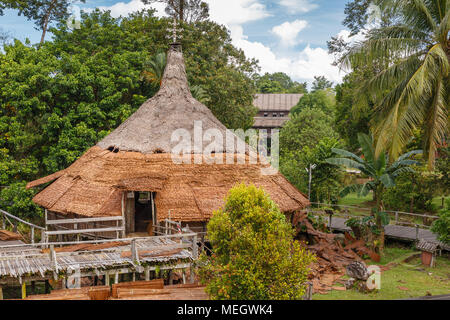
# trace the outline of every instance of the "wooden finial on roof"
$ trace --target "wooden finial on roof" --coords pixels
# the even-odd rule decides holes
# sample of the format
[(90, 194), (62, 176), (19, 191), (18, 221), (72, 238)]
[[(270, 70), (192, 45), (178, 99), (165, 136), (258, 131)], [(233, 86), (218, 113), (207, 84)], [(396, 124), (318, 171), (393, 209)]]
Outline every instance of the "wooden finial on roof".
[[(173, 22), (170, 23), (171, 27), (166, 30), (172, 34), (168, 35), (167, 36), (167, 37), (172, 39), (172, 41), (171, 45), (179, 45), (179, 44), (178, 40), (183, 38), (182, 37), (181, 33), (183, 30), (182, 28), (178, 28), (178, 23), (175, 17), (174, 16)], [(179, 32), (181, 34), (176, 34)]]

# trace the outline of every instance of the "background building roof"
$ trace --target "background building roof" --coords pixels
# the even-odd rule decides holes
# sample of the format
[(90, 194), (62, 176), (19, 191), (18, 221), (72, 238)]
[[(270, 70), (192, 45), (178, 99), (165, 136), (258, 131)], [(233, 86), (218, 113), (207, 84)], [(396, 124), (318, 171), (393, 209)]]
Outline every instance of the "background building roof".
[(293, 107), (297, 105), (299, 101), (303, 96), (303, 94), (257, 94), (254, 101), (254, 105), (261, 111), (290, 111)]

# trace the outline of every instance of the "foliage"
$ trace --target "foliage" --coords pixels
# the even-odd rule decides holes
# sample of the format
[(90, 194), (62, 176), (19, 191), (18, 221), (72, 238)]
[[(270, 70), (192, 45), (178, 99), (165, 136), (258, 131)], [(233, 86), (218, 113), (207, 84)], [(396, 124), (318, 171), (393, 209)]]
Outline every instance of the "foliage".
[(356, 155), (343, 149), (333, 149), (333, 152), (342, 158), (331, 158), (326, 160), (327, 163), (340, 166), (344, 166), (347, 168), (360, 170), (366, 176), (371, 179), (363, 184), (356, 184), (345, 187), (341, 192), (342, 197), (352, 192), (357, 192), (361, 196), (366, 196), (370, 191), (374, 191), (374, 198), (377, 202), (377, 209), (381, 209), (381, 196), (384, 188), (390, 188), (395, 186), (395, 179), (402, 173), (415, 171), (409, 166), (419, 163), (415, 160), (409, 158), (415, 155), (423, 152), (419, 150), (412, 151), (402, 155), (393, 163), (389, 165), (387, 154), (383, 153), (377, 156), (375, 152), (373, 139), (368, 135), (360, 133), (358, 139), (363, 152), (363, 158)]
[(203, 21), (209, 19), (209, 4), (201, 0), (141, 0), (145, 4), (149, 4), (157, 2), (166, 4), (165, 10), (166, 14), (181, 21), (184, 21), (189, 23)]
[(441, 195), (444, 196), (448, 195), (450, 191), (450, 147), (444, 147), (439, 150), (440, 157), (436, 160), (436, 164), (435, 171), (439, 174), (438, 183)]
[(307, 84), (294, 81), (286, 74), (281, 72), (277, 72), (272, 74), (266, 73), (262, 76), (256, 75), (255, 78), (255, 82), (257, 89), (257, 93), (307, 93)]
[(328, 115), (332, 117), (335, 110), (335, 93), (330, 89), (325, 90), (317, 90), (310, 93), (305, 94), (299, 101), (297, 105), (291, 110), (291, 114), (297, 114), (307, 108), (324, 111), (323, 112)]
[(326, 160), (327, 163), (358, 170), (371, 179), (363, 184), (355, 184), (345, 187), (340, 194), (343, 197), (352, 192), (357, 192), (359, 196), (365, 196), (372, 190), (377, 205), (373, 214), (376, 221), (376, 228), (380, 231), (377, 248), (381, 254), (384, 247), (384, 232), (383, 223), (384, 221), (381, 197), (384, 190), (395, 186), (395, 181), (398, 175), (405, 172), (411, 172), (415, 171), (409, 166), (419, 163), (417, 161), (409, 159), (414, 155), (422, 153), (423, 151), (415, 150), (402, 155), (393, 163), (389, 165), (388, 156), (384, 152), (379, 155), (375, 154), (374, 141), (370, 136), (360, 133), (358, 139), (363, 152), (363, 158), (345, 150), (339, 149), (333, 149), (333, 152), (342, 157), (340, 158), (330, 158)]
[(26, 190), (26, 182), (17, 182), (1, 190), (0, 195), (0, 208), (18, 217), (26, 219), (33, 221), (38, 221), (39, 217), (42, 217), (43, 211), (42, 209), (31, 201), (32, 198), (35, 194), (35, 190)]
[(285, 152), (281, 159), (281, 171), (291, 183), (295, 185), (300, 190), (307, 194), (308, 190), (309, 173), (305, 169), (311, 164), (316, 164), (316, 168), (312, 172), (311, 195), (311, 201), (318, 202), (337, 203), (339, 196), (340, 187), (343, 176), (341, 171), (336, 167), (323, 161), (333, 155), (332, 149), (341, 146), (341, 142), (335, 138), (324, 137), (313, 147), (306, 146), (300, 151), (295, 151)]
[(211, 242), (214, 254), (210, 259), (203, 257), (205, 264), (199, 271), (202, 282), (207, 284), (207, 291), (212, 299), (243, 300), (274, 300), (279, 299), (288, 300), (301, 299), (305, 292), (310, 263), (314, 261), (314, 256), (293, 239), (294, 232), (291, 226), (272, 200), (265, 193), (262, 189), (242, 184), (231, 189), (227, 197), (225, 206), (214, 214), (208, 225), (208, 236)]
[(144, 80), (158, 88), (160, 87), (163, 76), (167, 62), (167, 54), (164, 52), (160, 52), (144, 62), (144, 69), (141, 75), (141, 80)]
[(333, 86), (333, 82), (327, 80), (326, 77), (322, 76), (314, 76), (314, 80), (312, 84), (312, 92), (319, 90), (331, 89)]
[(402, 173), (397, 176), (395, 186), (384, 191), (382, 197), (382, 201), (386, 208), (390, 210), (412, 212), (432, 212), (435, 210), (432, 204), (433, 198), (436, 194), (436, 186), (438, 179), (438, 175), (433, 172), (427, 172), (426, 168), (418, 167), (414, 171)]
[(344, 140), (351, 151), (355, 151), (359, 148), (359, 144), (357, 134), (361, 132), (367, 134), (370, 132), (369, 123), (371, 117), (373, 104), (370, 100), (369, 94), (365, 93), (363, 97), (354, 95), (359, 85), (369, 71), (360, 71), (355, 71), (345, 76), (343, 83), (336, 85), (335, 89), (336, 93), (335, 122), (335, 126), (337, 131)]
[(377, 155), (387, 150), (392, 158), (398, 158), (415, 130), (420, 127), (424, 129), (424, 148), (428, 156), (429, 168), (433, 167), (437, 148), (444, 139), (449, 127), (448, 109), (450, 86), (449, 76), (450, 68), (449, 42), (450, 18), (450, 1), (418, 1), (414, 0), (396, 1), (377, 1), (381, 8), (395, 14), (390, 25), (383, 25), (369, 30), (364, 41), (356, 43), (344, 56), (341, 65), (345, 68), (373, 67), (381, 69), (375, 75), (362, 83), (360, 90), (373, 93), (376, 103), (376, 111), (373, 124), (377, 143)]
[(307, 146), (311, 148), (317, 145), (320, 140), (326, 137), (338, 139), (338, 134), (333, 129), (331, 125), (333, 120), (332, 117), (326, 114), (320, 109), (306, 107), (297, 114), (291, 114), (290, 120), (286, 122), (280, 133), (280, 150), (282, 155), (291, 152), (302, 151)]
[(432, 226), (431, 230), (438, 235), (438, 240), (446, 244), (450, 245), (450, 199), (447, 199), (444, 209), (440, 210), (439, 215), (439, 219), (434, 222)]

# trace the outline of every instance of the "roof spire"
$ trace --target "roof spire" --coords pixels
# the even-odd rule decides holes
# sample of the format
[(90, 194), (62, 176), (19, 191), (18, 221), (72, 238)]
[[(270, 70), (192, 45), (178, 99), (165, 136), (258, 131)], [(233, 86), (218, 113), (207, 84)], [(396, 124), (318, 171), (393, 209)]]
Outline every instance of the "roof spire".
[[(167, 36), (167, 37), (172, 39), (172, 45), (179, 44), (178, 41), (178, 39), (182, 39), (182, 35), (181, 33), (183, 30), (182, 28), (178, 28), (178, 23), (176, 17), (174, 17), (173, 22), (170, 23), (171, 27), (166, 30), (172, 34), (168, 35)], [(177, 34), (178, 31), (180, 34)]]

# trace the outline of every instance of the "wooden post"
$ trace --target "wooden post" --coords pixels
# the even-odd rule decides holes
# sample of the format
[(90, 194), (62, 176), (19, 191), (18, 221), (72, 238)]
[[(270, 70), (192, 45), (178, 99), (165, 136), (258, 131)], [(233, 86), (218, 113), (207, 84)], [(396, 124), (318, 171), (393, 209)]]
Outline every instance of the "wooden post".
[(45, 294), (50, 294), (50, 287), (49, 280), (45, 280)]
[(398, 225), (399, 213), (397, 212), (395, 212), (395, 224)]
[(119, 273), (117, 272), (116, 271), (115, 276), (114, 283), (117, 284), (119, 283)]
[(33, 226), (31, 229), (31, 243), (34, 244), (35, 243), (34, 238), (35, 234), (35, 230)]
[(2, 212), (2, 229), (6, 229), (6, 225), (5, 218), (4, 214)]
[(104, 276), (105, 278), (105, 285), (108, 286), (110, 285), (110, 279), (109, 272), (106, 272)]
[(24, 281), (23, 280), (21, 289), (22, 299), (26, 299), (26, 282)]
[(131, 249), (132, 261), (135, 262), (139, 263), (139, 257), (136, 245), (136, 239), (132, 239), (131, 244)]
[(198, 248), (197, 241), (198, 243), (197, 235), (196, 233), (193, 237), (193, 259), (196, 260), (198, 259)]
[(32, 294), (36, 294), (36, 290), (35, 281), (31, 281), (31, 292)]
[(149, 281), (150, 279), (150, 270), (148, 266), (146, 267), (145, 268), (145, 281)]
[(183, 269), (182, 274), (183, 284), (186, 284), (186, 273), (185, 269)]
[(0, 300), (3, 300), (3, 289), (1, 285), (0, 286)]
[(419, 225), (416, 224), (416, 240), (418, 240), (419, 236)]

